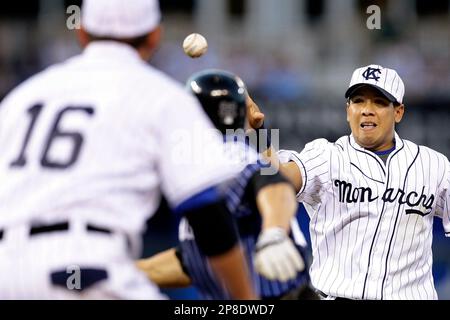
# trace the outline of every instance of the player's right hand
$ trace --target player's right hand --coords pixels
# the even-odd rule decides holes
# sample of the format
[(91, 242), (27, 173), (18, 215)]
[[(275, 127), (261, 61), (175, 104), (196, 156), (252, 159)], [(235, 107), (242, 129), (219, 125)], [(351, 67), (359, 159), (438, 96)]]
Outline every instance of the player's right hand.
[(270, 280), (278, 280), (284, 282), (295, 278), (297, 274), (305, 269), (305, 264), (303, 259), (292, 241), (288, 236), (285, 230), (281, 228), (274, 227), (263, 231), (259, 237), (256, 246), (256, 251), (254, 260), (254, 264), (256, 271), (265, 277)]
[(251, 98), (251, 97), (247, 95), (247, 99), (246, 103), (247, 107), (247, 119), (249, 128), (258, 129), (263, 125), (265, 116), (264, 115), (256, 104)]

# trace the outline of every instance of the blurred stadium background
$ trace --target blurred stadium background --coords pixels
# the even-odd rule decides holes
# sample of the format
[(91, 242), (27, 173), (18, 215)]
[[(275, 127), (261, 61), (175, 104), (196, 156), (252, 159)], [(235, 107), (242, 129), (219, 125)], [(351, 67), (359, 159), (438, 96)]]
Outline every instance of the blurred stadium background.
[[(193, 72), (206, 68), (223, 68), (239, 74), (247, 84), (252, 95), (268, 116), (268, 124), (274, 128), (280, 128), (280, 147), (301, 150), (306, 142), (321, 137), (333, 140), (349, 132), (345, 117), (345, 101), (343, 96), (353, 70), (357, 67), (373, 63), (391, 67), (399, 72), (406, 84), (406, 115), (398, 130), (402, 137), (436, 149), (450, 158), (450, 0), (444, 0), (226, 0), (160, 0), (163, 13), (164, 41), (151, 63), (183, 83)], [(0, 99), (23, 80), (53, 63), (62, 61), (81, 51), (77, 44), (74, 32), (66, 27), (66, 8), (71, 5), (80, 5), (82, 1), (46, 0), (29, 0), (5, 4), (0, 11)], [(440, 299), (450, 299), (450, 246), (444, 237), (440, 219), (436, 219), (434, 237), (434, 275)], [(146, 255), (162, 250), (174, 244), (176, 240), (175, 226), (176, 218), (166, 214), (163, 205), (161, 210), (150, 223), (145, 250)], [(181, 46), (184, 37), (192, 32), (200, 32), (208, 39), (210, 48), (206, 56), (193, 60), (184, 55)], [(381, 30), (368, 30), (366, 23), (370, 15), (365, 12), (370, 5), (378, 5), (381, 10)], [(173, 298), (196, 298), (195, 289), (166, 291)], [(307, 234), (307, 215), (300, 211), (299, 218), (303, 229)]]

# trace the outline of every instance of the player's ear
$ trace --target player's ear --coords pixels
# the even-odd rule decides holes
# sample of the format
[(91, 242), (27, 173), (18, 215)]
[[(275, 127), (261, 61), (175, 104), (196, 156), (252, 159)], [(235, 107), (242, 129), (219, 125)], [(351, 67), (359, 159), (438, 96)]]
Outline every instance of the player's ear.
[(89, 34), (86, 31), (83, 27), (80, 27), (77, 31), (77, 37), (80, 44), (83, 49), (89, 44), (90, 40)]
[(153, 31), (148, 34), (148, 40), (147, 40), (150, 47), (151, 47), (154, 49), (158, 48), (161, 40), (162, 34), (162, 28), (161, 26), (157, 26)]
[(158, 26), (151, 32), (147, 35), (145, 46), (139, 50), (142, 58), (146, 60), (150, 59), (151, 57), (158, 48), (162, 37), (162, 27)]
[(347, 121), (348, 122), (350, 122), (349, 109), (350, 105), (349, 101), (347, 101), (346, 106)]
[(405, 109), (404, 104), (400, 104), (402, 105), (394, 106), (394, 113), (395, 121), (396, 123), (400, 123), (403, 117)]

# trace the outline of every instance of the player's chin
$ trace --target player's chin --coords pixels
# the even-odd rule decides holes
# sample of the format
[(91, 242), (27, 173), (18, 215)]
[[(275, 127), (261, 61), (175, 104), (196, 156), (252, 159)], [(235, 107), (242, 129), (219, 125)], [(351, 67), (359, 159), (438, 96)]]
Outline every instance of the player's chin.
[(376, 148), (378, 144), (378, 140), (373, 134), (367, 133), (359, 136), (358, 143), (361, 146), (366, 149), (373, 150), (371, 149), (376, 149)]

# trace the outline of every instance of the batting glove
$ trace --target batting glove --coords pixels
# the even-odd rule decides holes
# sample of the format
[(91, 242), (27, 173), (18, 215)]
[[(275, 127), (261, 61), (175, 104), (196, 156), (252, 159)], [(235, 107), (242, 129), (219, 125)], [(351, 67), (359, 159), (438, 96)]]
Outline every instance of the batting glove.
[(256, 271), (265, 277), (270, 280), (278, 280), (284, 282), (295, 278), (297, 274), (305, 269), (305, 264), (303, 259), (284, 229), (276, 227), (272, 227), (262, 232), (259, 237), (256, 246), (256, 251), (254, 261)]

